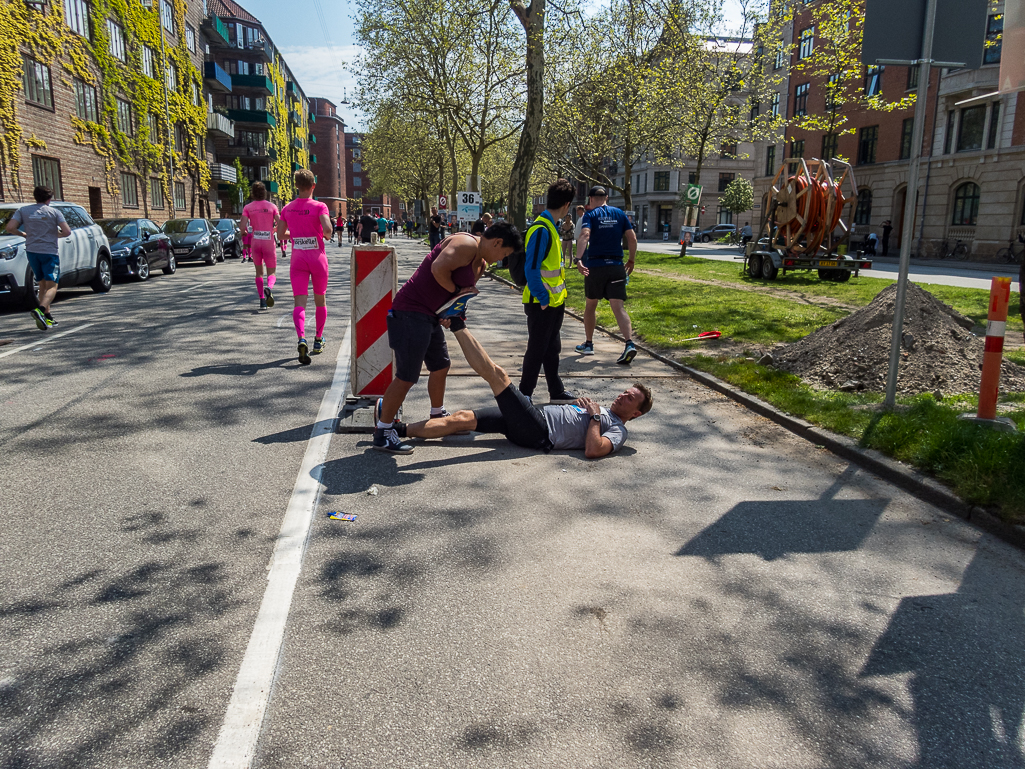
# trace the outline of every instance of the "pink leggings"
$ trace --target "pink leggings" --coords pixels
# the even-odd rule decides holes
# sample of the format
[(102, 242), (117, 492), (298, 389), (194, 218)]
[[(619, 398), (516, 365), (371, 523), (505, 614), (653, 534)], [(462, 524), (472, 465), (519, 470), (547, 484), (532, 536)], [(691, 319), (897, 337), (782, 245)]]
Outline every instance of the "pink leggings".
[(293, 295), (298, 296), (308, 294), (310, 281), (312, 280), (314, 295), (325, 295), (328, 283), (328, 262), (325, 252), (298, 250), (293, 249), (290, 265), (290, 277)]
[(277, 254), (273, 240), (259, 240), (253, 239), (250, 254), (253, 260), (254, 265), (259, 266), (266, 266), (267, 270), (271, 271), (276, 270), (276, 266)]

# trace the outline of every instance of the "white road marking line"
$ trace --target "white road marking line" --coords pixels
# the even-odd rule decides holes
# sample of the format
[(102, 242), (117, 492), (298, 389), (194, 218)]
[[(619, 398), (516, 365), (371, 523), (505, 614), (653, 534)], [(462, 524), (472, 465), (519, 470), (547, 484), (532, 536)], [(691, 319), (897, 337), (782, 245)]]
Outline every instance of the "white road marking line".
[(268, 573), (268, 583), (233, 690), (231, 699), (208, 765), (208, 769), (249, 769), (254, 756), (281, 653), (285, 628), (294, 591), (301, 568), (314, 513), (322, 490), (321, 477), (337, 416), (349, 385), (349, 352), (352, 331), (349, 326), (340, 347), (332, 385), (323, 398), (280, 530)]
[(40, 340), (0, 353), (0, 359), (24, 350), (37, 347), (41, 345), (75, 332), (95, 325), (93, 321), (57, 334), (49, 335), (44, 339)]
[(282, 315), (282, 316), (276, 324), (276, 327), (279, 328), (281, 327), (285, 320), (289, 319), (290, 316), (286, 315)]
[(190, 291), (194, 289), (208, 285), (215, 281), (207, 281), (202, 283), (192, 285), (188, 288), (173, 292), (174, 293), (184, 293)]

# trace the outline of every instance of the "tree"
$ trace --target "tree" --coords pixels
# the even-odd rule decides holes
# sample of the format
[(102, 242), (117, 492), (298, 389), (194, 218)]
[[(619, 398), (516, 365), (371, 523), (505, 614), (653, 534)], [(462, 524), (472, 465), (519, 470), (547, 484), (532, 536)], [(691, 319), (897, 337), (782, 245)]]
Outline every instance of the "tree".
[(367, 195), (394, 193), (406, 201), (417, 200), (428, 201), (439, 181), (439, 158), (444, 158), (445, 146), (437, 133), (423, 130), (421, 123), (392, 101), (382, 101), (378, 111), (370, 117), (368, 128), (361, 136), (362, 160), (372, 183)]
[(235, 157), (233, 164), (236, 175), (236, 181), (228, 185), (229, 200), (231, 200), (233, 207), (237, 206), (239, 212), (251, 196), (251, 183), (245, 175), (243, 168), (238, 157)]
[(753, 184), (745, 178), (739, 177), (729, 183), (719, 200), (721, 206), (735, 214), (740, 214), (752, 210), (754, 199)]

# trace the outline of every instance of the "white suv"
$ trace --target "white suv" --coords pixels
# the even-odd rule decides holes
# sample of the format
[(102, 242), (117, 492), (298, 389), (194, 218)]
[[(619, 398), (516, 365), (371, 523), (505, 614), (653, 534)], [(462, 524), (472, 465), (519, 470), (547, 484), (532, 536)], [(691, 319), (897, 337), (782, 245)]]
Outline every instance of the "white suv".
[[(110, 248), (106, 235), (81, 206), (65, 202), (52, 202), (51, 205), (62, 212), (71, 230), (71, 236), (59, 239), (60, 276), (58, 284), (61, 288), (87, 284), (96, 292), (110, 291), (112, 281)], [(35, 291), (35, 281), (25, 253), (24, 239), (19, 236), (6, 234), (6, 226), (14, 211), (29, 203), (0, 203), (0, 299), (8, 298), (29, 303), (29, 298)]]

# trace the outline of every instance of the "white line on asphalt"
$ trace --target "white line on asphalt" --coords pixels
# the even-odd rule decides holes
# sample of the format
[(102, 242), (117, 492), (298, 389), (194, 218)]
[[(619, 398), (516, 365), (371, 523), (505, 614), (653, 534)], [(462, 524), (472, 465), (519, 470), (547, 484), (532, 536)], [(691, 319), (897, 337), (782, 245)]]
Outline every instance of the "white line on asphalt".
[(276, 327), (279, 328), (281, 327), (285, 320), (289, 318), (289, 316), (287, 315), (282, 315), (282, 316), (276, 324)]
[(349, 351), (352, 327), (346, 330), (336, 361), (336, 367), (331, 387), (324, 395), (279, 533), (268, 576), (268, 583), (209, 764), (209, 769), (248, 769), (252, 762), (276, 672), (291, 602), (299, 574), (314, 513), (322, 490), (321, 477), (336, 418), (349, 383)]
[(208, 281), (193, 285), (185, 289), (173, 292), (174, 293), (184, 293), (200, 287), (202, 287), (213, 283), (213, 281)]
[(83, 329), (95, 325), (95, 323), (87, 323), (82, 325), (54, 335), (49, 335), (44, 339), (0, 353), (0, 358), (6, 357), (27, 349), (33, 348)]

